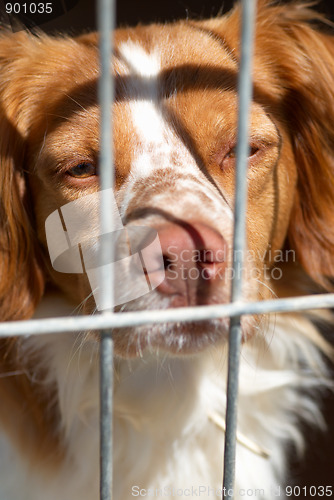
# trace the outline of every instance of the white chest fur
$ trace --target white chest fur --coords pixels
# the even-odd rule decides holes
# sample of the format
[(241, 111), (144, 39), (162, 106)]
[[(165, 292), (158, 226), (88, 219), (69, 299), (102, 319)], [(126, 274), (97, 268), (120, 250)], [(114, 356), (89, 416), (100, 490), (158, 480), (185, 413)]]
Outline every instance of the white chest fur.
[[(212, 414), (225, 414), (226, 348), (216, 347), (192, 357), (171, 357), (163, 354), (159, 356), (148, 354), (141, 359), (131, 361), (115, 359), (114, 418), (114, 500), (125, 500), (138, 496), (170, 498), (183, 492), (184, 497), (201, 493), (200, 499), (218, 498), (221, 487), (224, 432), (211, 419)], [(321, 425), (321, 419), (314, 396), (317, 371), (325, 371), (319, 354), (304, 334), (306, 329), (312, 330), (312, 325), (301, 316), (287, 316), (276, 319), (274, 336), (270, 325), (265, 337), (260, 337), (243, 347), (240, 378), (239, 413), (239, 437), (237, 451), (236, 499), (242, 499), (246, 490), (255, 492), (258, 498), (270, 499), (284, 472), (284, 446), (289, 439), (300, 447), (303, 441), (299, 431), (297, 416)], [(35, 349), (42, 350), (49, 378), (57, 383), (62, 428), (66, 442), (66, 456), (60, 467), (51, 474), (44, 474), (43, 467), (33, 468), (27, 459), (18, 455), (5, 435), (0, 433), (0, 500), (98, 500), (99, 431), (98, 386), (98, 343), (84, 335), (60, 334), (25, 339), (27, 353)], [(247, 440), (256, 447), (269, 453), (269, 459), (247, 448)], [(59, 307), (50, 312), (58, 316), (68, 313), (68, 306), (59, 303)], [(36, 315), (42, 317), (50, 314), (47, 301)], [(300, 388), (308, 390), (301, 393)]]

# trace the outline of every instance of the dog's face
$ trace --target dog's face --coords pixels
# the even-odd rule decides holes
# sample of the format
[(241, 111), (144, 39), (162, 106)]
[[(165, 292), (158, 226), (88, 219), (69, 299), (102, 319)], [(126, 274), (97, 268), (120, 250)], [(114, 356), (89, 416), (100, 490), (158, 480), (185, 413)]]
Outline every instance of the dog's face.
[[(222, 303), (229, 301), (231, 283), (235, 152), (237, 140), (237, 62), (221, 43), (203, 32), (200, 26), (177, 25), (135, 31), (129, 35), (121, 32), (116, 38), (115, 76), (116, 86), (116, 103), (114, 107), (114, 142), (118, 205), (127, 227), (134, 225), (155, 227), (159, 234), (165, 266), (165, 280), (158, 288), (126, 305), (125, 309), (153, 308)], [(99, 124), (99, 110), (96, 98), (96, 78), (86, 81), (86, 73), (77, 62), (86, 48), (78, 45), (78, 54), (70, 54), (73, 74), (81, 74), (84, 82), (75, 85), (68, 79), (60, 95), (60, 101), (47, 110), (47, 126), (38, 126), (32, 154), (34, 174), (30, 177), (40, 240), (45, 244), (45, 219), (53, 211), (69, 202), (98, 190)], [(296, 173), (288, 137), (283, 141), (276, 118), (268, 113), (264, 106), (255, 102), (251, 114), (249, 171), (249, 201), (247, 223), (248, 254), (251, 258), (245, 259), (245, 295), (249, 301), (267, 294), (264, 261), (269, 266), (267, 254), (281, 248), (285, 237), (294, 196)], [(184, 325), (180, 334), (168, 333), (164, 327), (149, 329), (150, 344), (172, 343), (175, 348), (202, 344), (204, 335), (211, 340), (225, 336), (227, 322), (222, 320), (214, 325)], [(56, 273), (55, 279), (78, 302), (84, 301), (91, 291), (84, 276), (77, 276), (75, 281), (69, 280), (67, 275)], [(98, 73), (98, 51), (89, 63), (92, 76)], [(120, 338), (126, 338), (127, 350), (133, 334), (120, 332)], [(139, 346), (145, 345), (146, 336), (142, 334)], [(97, 221), (86, 212), (92, 226)], [(134, 340), (138, 344), (138, 328)], [(91, 309), (94, 305), (92, 300), (87, 305)], [(91, 43), (97, 43), (94, 35)]]
[[(117, 97), (113, 108), (116, 181), (116, 199), (123, 222), (127, 227), (148, 226), (158, 231), (165, 269), (144, 269), (147, 279), (157, 273), (165, 272), (165, 279), (151, 292), (122, 306), (122, 310), (152, 309), (229, 302), (233, 261), (232, 247), (237, 131), (239, 44), (239, 13), (237, 9), (231, 16), (205, 22), (183, 22), (168, 26), (150, 26), (116, 32), (113, 64)], [(39, 42), (20, 33), (16, 40), (27, 39), (26, 55), (21, 62), (21, 72), (31, 75), (24, 89), (20, 78), (13, 82), (11, 93), (24, 103), (17, 128), (25, 143), (25, 163), (39, 242), (47, 255), (45, 221), (51, 213), (70, 202), (99, 191), (99, 108), (97, 98), (98, 59), (97, 36), (93, 34), (75, 39), (46, 39)], [(306, 160), (300, 151), (304, 144), (303, 129), (287, 88), (297, 85), (292, 80), (293, 60), (289, 74), (284, 54), (277, 55), (275, 44), (284, 31), (277, 25), (270, 40), (268, 29), (260, 20), (253, 67), (254, 95), (250, 118), (247, 225), (247, 251), (244, 262), (244, 295), (246, 300), (257, 300), (270, 297), (279, 290), (282, 272), (272, 273), (278, 263), (285, 260), (284, 250), (288, 235), (304, 265), (308, 258), (303, 253), (307, 210), (302, 204), (312, 200), (300, 199), (308, 189), (303, 183), (311, 182), (311, 173), (300, 172)], [(170, 325), (121, 330), (115, 333), (116, 351), (123, 356), (137, 354), (148, 345), (178, 351), (193, 351), (226, 337), (228, 320), (196, 324)], [(55, 272), (49, 264), (51, 277), (77, 304), (84, 303), (86, 311), (93, 312), (95, 308), (87, 276)], [(256, 329), (256, 322), (245, 319), (243, 337), (248, 338)], [(87, 228), (97, 223), (97, 217), (90, 216), (88, 207)], [(298, 90), (301, 94), (307, 81), (304, 74)], [(302, 23), (302, 30), (312, 30)], [(153, 252), (149, 257), (158, 262)], [(12, 111), (7, 119), (14, 120)]]

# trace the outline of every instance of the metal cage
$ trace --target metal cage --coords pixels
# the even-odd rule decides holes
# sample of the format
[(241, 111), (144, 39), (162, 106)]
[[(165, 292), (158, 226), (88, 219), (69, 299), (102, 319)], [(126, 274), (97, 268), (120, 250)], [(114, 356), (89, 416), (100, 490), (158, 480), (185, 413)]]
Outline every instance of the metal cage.
[[(242, 284), (242, 273), (234, 272), (235, 278), (232, 283), (232, 300), (230, 304), (182, 308), (165, 310), (129, 312), (115, 314), (111, 308), (99, 315), (93, 316), (68, 317), (0, 323), (0, 337), (7, 337), (65, 332), (81, 332), (87, 330), (100, 332), (101, 339), (100, 358), (100, 500), (112, 500), (112, 465), (113, 443), (112, 429), (113, 389), (113, 350), (112, 329), (129, 326), (167, 322), (194, 321), (217, 318), (230, 317), (228, 374), (223, 491), (227, 491), (224, 498), (232, 500), (233, 496), (228, 494), (228, 490), (233, 490), (235, 471), (236, 436), (238, 389), (238, 375), (241, 339), (241, 331), (240, 320), (243, 315), (261, 314), (275, 312), (285, 312), (334, 307), (334, 294), (324, 294), (313, 296), (243, 303), (241, 294)], [(253, 37), (255, 21), (256, 0), (243, 0), (241, 58), (239, 80), (239, 103), (234, 238), (234, 252), (239, 257), (234, 260), (235, 269), (242, 267), (242, 257), (245, 246), (245, 222), (247, 191), (248, 119), (252, 92), (251, 74)], [(111, 208), (109, 196), (103, 196), (103, 191), (113, 187), (114, 174), (112, 145), (110, 139), (112, 127), (112, 117), (110, 112), (114, 91), (112, 77), (110, 73), (110, 61), (112, 50), (112, 33), (115, 22), (115, 0), (100, 0), (98, 6), (98, 24), (100, 35), (100, 54), (101, 74), (99, 86), (99, 98), (101, 109), (101, 149), (100, 154), (101, 176), (101, 228), (110, 226)], [(109, 298), (108, 302), (112, 304), (113, 288), (113, 276), (109, 273), (101, 273), (100, 284), (103, 294)], [(114, 251), (110, 239), (103, 250), (112, 256)]]

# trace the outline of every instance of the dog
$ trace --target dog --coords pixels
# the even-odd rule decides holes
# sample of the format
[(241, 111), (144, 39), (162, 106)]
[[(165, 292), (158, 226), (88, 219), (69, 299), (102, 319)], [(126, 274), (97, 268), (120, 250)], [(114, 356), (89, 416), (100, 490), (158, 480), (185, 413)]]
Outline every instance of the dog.
[[(234, 258), (232, 248), (236, 155), (241, 9), (238, 3), (227, 15), (207, 20), (188, 20), (116, 30), (113, 66), (116, 93), (113, 107), (115, 166), (115, 200), (124, 229), (148, 228), (156, 233), (159, 245), (150, 250), (142, 272), (154, 285), (149, 293), (124, 296), (116, 311), (152, 310), (228, 303)], [(58, 269), (50, 257), (45, 221), (79, 199), (86, 223), (78, 236), (84, 240), (97, 231), (96, 198), (99, 192), (99, 109), (97, 90), (99, 71), (98, 33), (75, 37), (22, 32), (2, 32), (0, 39), (0, 154), (0, 320), (6, 321), (96, 313), (98, 309), (88, 273)], [(244, 301), (254, 301), (333, 291), (334, 261), (334, 39), (326, 32), (322, 17), (304, 4), (275, 5), (261, 0), (257, 10), (248, 165), (247, 248), (244, 260)], [(159, 324), (114, 329), (114, 500), (124, 500), (139, 496), (163, 497), (200, 496), (207, 499), (221, 496), (226, 386), (226, 360), (229, 319)], [(99, 371), (98, 366), (99, 336), (92, 331), (20, 337), (0, 340), (0, 500), (91, 500), (99, 498)], [(287, 448), (302, 454), (305, 441), (301, 425), (322, 428), (321, 394), (332, 386), (327, 360), (333, 359), (333, 348), (321, 334), (321, 325), (332, 326), (331, 311), (243, 317), (238, 420), (235, 500), (251, 493), (261, 499), (290, 496), (285, 487), (288, 468)], [(124, 290), (131, 290), (131, 275)]]

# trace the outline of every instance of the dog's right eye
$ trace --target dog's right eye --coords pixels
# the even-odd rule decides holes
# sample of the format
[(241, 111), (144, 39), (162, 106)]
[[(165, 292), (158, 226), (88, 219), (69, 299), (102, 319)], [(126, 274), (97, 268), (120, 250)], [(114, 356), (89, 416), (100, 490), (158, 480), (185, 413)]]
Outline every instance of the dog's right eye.
[(93, 176), (97, 175), (97, 171), (95, 166), (93, 163), (87, 162), (82, 162), (67, 170), (68, 175), (80, 179), (84, 179)]
[[(236, 159), (236, 146), (233, 146), (226, 152), (222, 160), (220, 160), (220, 167), (223, 169), (232, 167), (234, 168), (235, 167)], [(249, 147), (249, 151), (248, 158), (250, 162), (254, 161), (260, 155), (262, 150), (264, 149), (260, 145), (254, 144), (250, 144)]]

